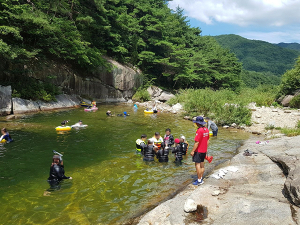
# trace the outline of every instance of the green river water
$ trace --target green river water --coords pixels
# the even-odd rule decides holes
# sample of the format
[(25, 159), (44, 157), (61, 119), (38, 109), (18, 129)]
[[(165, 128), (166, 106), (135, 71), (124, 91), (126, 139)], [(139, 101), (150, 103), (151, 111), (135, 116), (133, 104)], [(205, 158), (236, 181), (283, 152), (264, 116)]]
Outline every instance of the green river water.
[[(181, 116), (165, 113), (154, 115), (144, 115), (143, 108), (134, 113), (132, 106), (122, 105), (100, 105), (98, 112), (84, 112), (83, 108), (68, 110), (35, 114), (9, 122), (0, 122), (1, 127), (6, 126), (15, 141), (11, 143), (0, 146), (0, 224), (119, 224), (142, 212), (168, 197), (190, 182), (195, 175), (195, 170), (190, 156), (186, 157), (180, 166), (173, 164), (174, 156), (170, 154), (170, 162), (162, 164), (157, 162), (147, 163), (143, 162), (141, 156), (135, 153), (135, 141), (142, 133), (146, 133), (151, 138), (156, 130), (164, 134), (165, 128), (171, 128), (175, 138), (181, 135), (185, 135), (192, 148), (195, 128), (192, 122), (183, 120)], [(209, 154), (215, 157), (211, 164), (206, 163), (206, 167), (212, 167), (220, 161), (231, 158), (242, 140), (249, 138), (248, 134), (220, 129), (218, 138), (212, 138), (210, 143)], [(47, 181), (53, 154), (52, 149), (63, 153), (66, 176), (72, 176), (73, 180), (62, 181), (60, 190), (53, 191), (49, 196), (44, 196), (44, 192), (50, 187)], [(89, 126), (85, 129), (75, 130), (65, 133), (57, 133), (54, 128), (64, 120), (70, 120), (70, 126), (80, 119)], [(130, 117), (106, 117), (105, 112), (109, 109), (117, 114), (126, 111), (130, 113)]]

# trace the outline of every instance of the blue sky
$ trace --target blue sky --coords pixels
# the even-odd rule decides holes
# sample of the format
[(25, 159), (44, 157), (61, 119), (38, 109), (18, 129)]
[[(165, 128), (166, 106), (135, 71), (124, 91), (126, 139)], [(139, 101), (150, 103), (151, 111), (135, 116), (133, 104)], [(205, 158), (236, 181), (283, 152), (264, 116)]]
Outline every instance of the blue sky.
[(169, 7), (174, 10), (178, 6), (184, 10), (184, 14), (189, 18), (191, 26), (200, 27), (202, 31), (202, 35), (207, 35), (236, 34), (250, 39), (261, 40), (273, 43), (286, 42), (295, 42), (300, 43), (300, 15), (299, 11), (300, 7), (300, 0), (174, 0), (169, 3)]

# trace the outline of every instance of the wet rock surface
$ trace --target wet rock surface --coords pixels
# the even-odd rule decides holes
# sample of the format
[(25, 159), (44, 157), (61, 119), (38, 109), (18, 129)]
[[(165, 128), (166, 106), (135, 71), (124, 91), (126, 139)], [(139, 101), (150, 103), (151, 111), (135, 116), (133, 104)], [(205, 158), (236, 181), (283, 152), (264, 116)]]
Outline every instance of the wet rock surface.
[(11, 106), (12, 104), (11, 99), (12, 89), (11, 91), (11, 86), (1, 86), (0, 84), (0, 115), (7, 115), (11, 113)]
[[(294, 204), (299, 204), (298, 196), (300, 171), (298, 165), (298, 159), (300, 155), (300, 149), (298, 146), (300, 142), (300, 137), (282, 137), (284, 138), (273, 139), (263, 145), (257, 145), (255, 139), (250, 139), (239, 149), (239, 153), (229, 161), (221, 165), (217, 170), (221, 168), (227, 171), (222, 180), (207, 176), (204, 184), (198, 187), (191, 185), (172, 199), (165, 202), (146, 214), (142, 217), (139, 224), (200, 224), (236, 224), (298, 224), (299, 208)], [(193, 200), (195, 204), (204, 207), (207, 211), (207, 217), (200, 221), (196, 221), (194, 217), (189, 213), (184, 212), (183, 207), (188, 199)], [(246, 149), (257, 153), (250, 156), (244, 156), (243, 154)]]
[(55, 101), (47, 102), (27, 100), (19, 98), (12, 98), (13, 106), (13, 110), (14, 114), (30, 113), (35, 112), (42, 111), (46, 111), (58, 109), (71, 108), (79, 106), (80, 102), (80, 100), (75, 96), (71, 96), (62, 94), (62, 95), (55, 96), (57, 101)]

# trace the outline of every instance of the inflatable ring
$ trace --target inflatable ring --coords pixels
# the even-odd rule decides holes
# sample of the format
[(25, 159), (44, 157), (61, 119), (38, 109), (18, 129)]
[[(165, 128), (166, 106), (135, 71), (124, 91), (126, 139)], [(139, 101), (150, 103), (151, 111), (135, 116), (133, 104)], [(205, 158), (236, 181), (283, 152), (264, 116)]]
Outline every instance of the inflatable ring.
[(151, 110), (147, 111), (148, 110), (144, 110), (144, 113), (147, 114), (152, 114), (155, 113)]
[(70, 131), (71, 129), (71, 127), (69, 126), (64, 126), (66, 127), (60, 126), (59, 126), (55, 128), (57, 132), (58, 131)]
[(0, 142), (1, 143), (6, 143), (6, 140), (4, 139), (3, 138)]

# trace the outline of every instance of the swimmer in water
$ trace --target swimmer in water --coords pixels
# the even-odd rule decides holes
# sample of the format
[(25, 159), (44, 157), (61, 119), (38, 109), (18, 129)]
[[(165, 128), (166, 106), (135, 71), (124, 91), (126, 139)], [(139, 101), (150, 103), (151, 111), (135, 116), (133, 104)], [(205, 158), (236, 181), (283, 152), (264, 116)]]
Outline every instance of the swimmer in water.
[(67, 120), (65, 120), (61, 122), (61, 126), (63, 126), (63, 127), (70, 121)]
[(6, 140), (7, 143), (14, 141), (13, 140), (10, 135), (7, 131), (7, 129), (6, 128), (2, 128), (1, 131), (2, 136), (0, 138), (0, 143), (2, 140)]
[(84, 125), (82, 122), (82, 120), (78, 120), (80, 121), (70, 127), (74, 128), (85, 127), (89, 125)]

